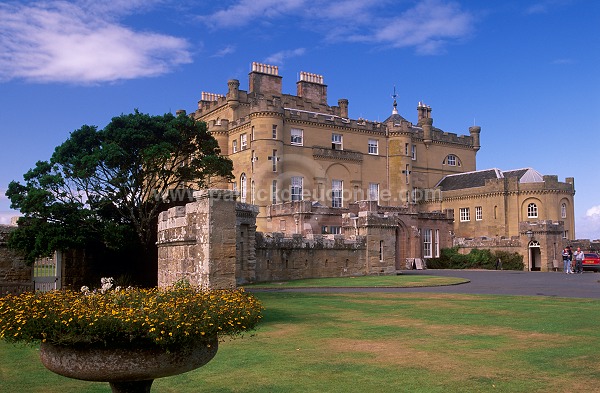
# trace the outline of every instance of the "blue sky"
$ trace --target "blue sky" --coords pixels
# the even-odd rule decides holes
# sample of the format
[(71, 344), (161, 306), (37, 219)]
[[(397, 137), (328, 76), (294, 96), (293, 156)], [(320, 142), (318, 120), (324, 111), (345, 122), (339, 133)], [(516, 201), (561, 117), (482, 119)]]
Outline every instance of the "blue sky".
[(68, 138), (69, 133), (85, 124), (104, 127), (113, 116), (138, 110), (154, 115), (182, 109), (194, 111), (202, 91), (225, 94), (228, 79), (240, 79), (241, 89), (248, 90), (248, 73), (252, 61), (278, 65), (285, 93), (294, 94), (299, 71), (323, 74), (331, 106), (341, 97), (349, 100), (349, 117), (383, 120), (390, 115), (394, 86), (398, 95), (398, 112), (415, 123), (419, 100), (431, 106), (434, 125), (448, 132), (468, 135), (468, 127), (475, 123), (482, 127), (478, 169), (497, 168), (504, 170), (531, 167), (544, 174), (575, 178), (576, 237), (600, 239), (599, 155), (600, 125), (600, 4), (594, 0), (419, 1), (357, 0), (254, 0), (218, 1), (156, 0), (102, 0), (0, 2), (0, 224), (14, 215), (4, 194), (9, 181), (18, 179), (39, 160), (48, 160), (56, 146)]

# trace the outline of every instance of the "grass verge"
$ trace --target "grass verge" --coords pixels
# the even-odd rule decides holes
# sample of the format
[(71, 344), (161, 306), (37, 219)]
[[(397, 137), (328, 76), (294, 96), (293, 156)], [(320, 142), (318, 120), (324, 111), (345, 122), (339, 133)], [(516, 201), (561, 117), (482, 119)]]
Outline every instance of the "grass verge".
[[(152, 393), (209, 392), (214, 393), (303, 392), (437, 392), (600, 392), (600, 302), (596, 300), (532, 297), (411, 293), (305, 293), (265, 292), (257, 294), (266, 308), (264, 321), (256, 332), (243, 338), (223, 342), (216, 357), (204, 367), (182, 375), (155, 380)], [(37, 348), (17, 347), (2, 343), (0, 347), (0, 378), (5, 391), (58, 393), (83, 392), (110, 392), (108, 384), (70, 380), (46, 371), (37, 358)]]

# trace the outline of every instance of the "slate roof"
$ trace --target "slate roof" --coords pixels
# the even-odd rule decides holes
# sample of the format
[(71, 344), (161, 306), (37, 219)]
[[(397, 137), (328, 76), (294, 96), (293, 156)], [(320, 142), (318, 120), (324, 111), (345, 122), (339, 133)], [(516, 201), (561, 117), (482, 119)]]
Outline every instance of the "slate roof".
[(399, 124), (403, 121), (408, 121), (396, 112), (395, 114), (393, 114), (385, 120), (384, 121), (383, 123), (388, 123)]
[(531, 168), (525, 168), (516, 170), (504, 171), (504, 172), (496, 168), (491, 169), (469, 172), (458, 174), (448, 175), (441, 179), (435, 187), (441, 187), (442, 191), (447, 191), (471, 188), (484, 186), (487, 179), (497, 179), (507, 177), (518, 177), (520, 183), (543, 182), (543, 176), (538, 172)]

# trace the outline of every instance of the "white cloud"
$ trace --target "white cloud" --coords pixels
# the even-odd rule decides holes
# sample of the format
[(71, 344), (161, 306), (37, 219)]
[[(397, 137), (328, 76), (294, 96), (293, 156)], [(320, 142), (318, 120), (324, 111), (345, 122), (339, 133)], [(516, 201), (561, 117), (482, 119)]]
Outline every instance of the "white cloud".
[(177, 65), (192, 62), (187, 41), (176, 37), (149, 32), (139, 32), (118, 23), (119, 17), (131, 10), (139, 1), (94, 2), (90, 1), (73, 2), (51, 1), (44, 2), (0, 4), (0, 80), (21, 79), (40, 82), (95, 83), (154, 76), (166, 73)]
[(264, 20), (273, 19), (292, 13), (300, 12), (306, 0), (241, 0), (236, 4), (232, 5), (225, 9), (217, 11), (210, 15), (197, 17), (200, 21), (213, 28), (221, 28), (240, 27), (246, 25), (260, 17)]
[(386, 0), (367, 1), (357, 0), (345, 0), (334, 2), (325, 1), (279, 0), (240, 0), (235, 4), (198, 19), (213, 28), (230, 28), (246, 26), (254, 22), (259, 18), (264, 23), (279, 19), (287, 18), (289, 24), (293, 23), (302, 29), (320, 32), (325, 40), (332, 42), (359, 42), (397, 48), (404, 47), (415, 47), (418, 52), (424, 54), (438, 54), (449, 41), (464, 38), (471, 32), (474, 20), (471, 14), (463, 10), (458, 3), (446, 0), (424, 0), (413, 6), (407, 7), (406, 3), (399, 3)]
[(351, 40), (385, 44), (396, 48), (414, 46), (420, 54), (434, 54), (439, 52), (441, 47), (451, 39), (457, 39), (467, 36), (472, 29), (473, 19), (469, 13), (462, 11), (458, 4), (434, 0), (426, 0), (419, 3), (415, 6), (381, 24), (383, 26), (378, 30), (374, 30), (366, 34), (351, 36)]
[(600, 239), (600, 205), (596, 205), (588, 209), (584, 217), (580, 218), (576, 221), (576, 237), (580, 239)]
[(281, 51), (273, 54), (267, 57), (264, 61), (265, 63), (274, 64), (283, 64), (284, 60), (293, 57), (302, 56), (306, 52), (305, 48), (297, 48), (297, 49)]
[(221, 49), (212, 55), (211, 57), (222, 57), (232, 54), (236, 51), (236, 47), (231, 45), (229, 45)]

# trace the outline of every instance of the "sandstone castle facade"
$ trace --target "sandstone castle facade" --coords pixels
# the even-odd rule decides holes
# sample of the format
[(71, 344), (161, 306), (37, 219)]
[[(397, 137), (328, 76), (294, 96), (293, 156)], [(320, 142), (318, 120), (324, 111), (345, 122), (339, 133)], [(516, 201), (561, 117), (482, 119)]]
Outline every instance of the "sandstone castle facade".
[[(421, 102), (417, 104), (416, 123), (411, 122), (399, 114), (394, 96), (391, 115), (382, 122), (350, 118), (348, 99), (339, 99), (334, 107), (328, 104), (327, 86), (322, 75), (300, 71), (296, 95), (282, 93), (282, 79), (276, 66), (254, 63), (249, 74), (248, 90), (241, 90), (239, 80), (228, 80), (225, 94), (203, 92), (196, 111), (190, 115), (197, 120), (206, 122), (209, 130), (218, 141), (222, 152), (234, 162), (234, 182), (215, 184), (215, 188), (228, 189), (237, 194), (238, 202), (256, 207), (255, 231), (273, 237), (314, 239), (314, 236), (359, 236), (370, 232), (376, 217), (381, 218), (380, 227), (389, 229), (383, 237), (371, 240), (380, 245), (373, 257), (376, 262), (388, 261), (382, 271), (405, 268), (410, 260), (437, 257), (441, 248), (460, 245), (466, 248), (484, 245), (521, 252), (528, 270), (551, 270), (566, 240), (574, 238), (573, 177), (561, 183), (556, 176), (545, 176), (531, 168), (503, 171), (497, 168), (477, 170), (476, 155), (480, 147), (480, 126), (469, 126), (467, 136), (446, 132), (434, 126), (431, 107)], [(247, 246), (249, 239), (237, 239)]]

